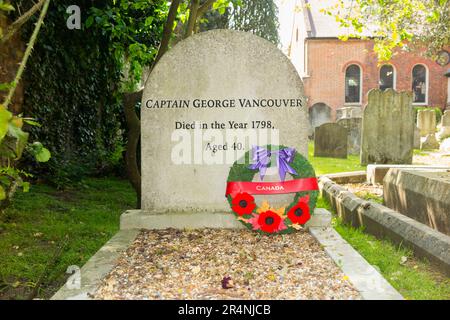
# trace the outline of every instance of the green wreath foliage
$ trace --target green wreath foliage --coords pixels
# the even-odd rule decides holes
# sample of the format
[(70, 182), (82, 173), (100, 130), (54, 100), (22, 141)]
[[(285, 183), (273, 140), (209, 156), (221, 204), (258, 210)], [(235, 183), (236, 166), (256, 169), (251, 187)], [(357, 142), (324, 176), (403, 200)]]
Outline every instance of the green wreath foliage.
[[(260, 171), (250, 169), (249, 166), (251, 163), (252, 150), (248, 150), (244, 155), (242, 160), (242, 158), (235, 162), (231, 168), (226, 182), (251, 182), (255, 175)], [(293, 161), (289, 164), (297, 173), (297, 175), (291, 175), (293, 179), (298, 179), (316, 177), (314, 169), (308, 160), (304, 156), (297, 152), (296, 152)], [(313, 215), (316, 205), (319, 193), (318, 189), (317, 190), (303, 191), (295, 193), (293, 200), (290, 204), (286, 205), (285, 213), (287, 213), (292, 207), (296, 205), (299, 199), (309, 194), (309, 199), (308, 203), (311, 216)], [(295, 231), (292, 227), (292, 222), (286, 217), (285, 222), (287, 229), (274, 234), (286, 234)], [(263, 147), (270, 151), (273, 150), (280, 150), (286, 148), (286, 146), (267, 145)], [(232, 205), (232, 199), (231, 195), (226, 196), (231, 208)], [(247, 228), (252, 229), (252, 224), (241, 221)], [(251, 214), (241, 216), (246, 219), (251, 218)], [(272, 162), (274, 160), (272, 157), (269, 167), (272, 166)], [(266, 234), (266, 233), (258, 229), (258, 232)], [(252, 213), (256, 212), (257, 208), (255, 208)], [(235, 213), (236, 217), (239, 216)]]

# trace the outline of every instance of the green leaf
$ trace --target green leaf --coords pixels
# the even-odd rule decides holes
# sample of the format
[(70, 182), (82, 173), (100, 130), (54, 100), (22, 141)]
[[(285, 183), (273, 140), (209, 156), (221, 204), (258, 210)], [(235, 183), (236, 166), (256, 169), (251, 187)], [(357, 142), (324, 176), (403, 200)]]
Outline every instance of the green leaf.
[(4, 137), (8, 131), (8, 128), (9, 122), (12, 117), (12, 113), (7, 110), (2, 106), (0, 106), (0, 141), (3, 140)]
[(94, 21), (94, 17), (93, 16), (89, 16), (86, 21), (85, 24), (85, 25), (87, 28), (91, 27)]
[(15, 142), (14, 151), (17, 159), (21, 158), (22, 153), (27, 143), (29, 135), (29, 133), (25, 132), (18, 127), (10, 123), (9, 122), (8, 129), (8, 133), (11, 137), (15, 138)]
[(35, 157), (38, 162), (46, 162), (50, 159), (51, 155), (50, 151), (47, 148), (43, 147), (35, 154)]
[(6, 199), (6, 193), (3, 187), (4, 186), (0, 186), (0, 200), (2, 200)]
[(34, 126), (41, 127), (42, 125), (36, 121), (28, 119), (23, 119), (24, 122), (30, 125)]
[(22, 186), (23, 190), (23, 192), (29, 192), (30, 187), (30, 183), (28, 182), (23, 182)]

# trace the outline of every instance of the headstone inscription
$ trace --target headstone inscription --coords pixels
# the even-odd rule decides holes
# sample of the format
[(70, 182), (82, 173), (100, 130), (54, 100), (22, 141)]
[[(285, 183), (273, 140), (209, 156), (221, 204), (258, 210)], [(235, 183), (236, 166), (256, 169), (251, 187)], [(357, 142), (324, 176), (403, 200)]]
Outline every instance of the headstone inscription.
[(368, 103), (364, 110), (362, 126), (361, 154), (360, 158), (362, 164), (378, 163), (379, 164), (411, 164), (413, 154), (414, 124), (412, 106), (412, 95), (408, 92), (397, 92), (391, 88), (383, 91), (378, 89), (371, 89), (368, 94)]
[(249, 33), (226, 30), (215, 30), (197, 34), (179, 43), (162, 57), (151, 73), (144, 90), (141, 115), (142, 175), (142, 207), (145, 211), (170, 213), (183, 212), (195, 213), (199, 212), (216, 213), (230, 212), (224, 197), (227, 177), (232, 164), (254, 145), (287, 145), (307, 157), (308, 120), (302, 82), (291, 62), (277, 47), (265, 40)]

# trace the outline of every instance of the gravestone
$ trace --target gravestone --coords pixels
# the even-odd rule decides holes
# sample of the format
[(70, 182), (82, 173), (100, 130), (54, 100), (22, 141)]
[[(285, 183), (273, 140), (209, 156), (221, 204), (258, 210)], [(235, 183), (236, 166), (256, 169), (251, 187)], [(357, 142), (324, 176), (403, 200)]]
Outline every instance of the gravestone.
[(368, 103), (364, 110), (362, 124), (361, 159), (362, 164), (376, 163), (381, 164), (411, 164), (413, 153), (414, 125), (412, 106), (412, 96), (410, 92), (396, 92), (392, 89), (383, 90), (373, 89), (368, 92)]
[(315, 103), (314, 105), (310, 107), (308, 111), (309, 113), (309, 119), (313, 132), (316, 127), (317, 127), (325, 123), (331, 122), (332, 118), (331, 111), (332, 111), (330, 107), (324, 103)]
[(439, 149), (439, 143), (436, 138), (435, 134), (429, 134), (424, 138), (422, 139), (420, 147), (421, 150), (430, 150)]
[(450, 172), (445, 170), (439, 171), (396, 169), (391, 169), (387, 174), (383, 181), (384, 199), (385, 205), (430, 227), (450, 236)]
[(420, 131), (418, 127), (416, 126), (414, 126), (414, 135), (413, 148), (415, 149), (419, 149), (420, 147), (421, 140), (420, 137)]
[(434, 111), (432, 110), (419, 110), (417, 114), (417, 125), (420, 131), (421, 138), (422, 137), (424, 137), (432, 133), (433, 135), (436, 131), (436, 115)]
[(439, 140), (443, 140), (449, 137), (450, 137), (450, 111), (445, 111), (442, 117), (441, 121), (440, 128), (437, 134), (437, 137)]
[(225, 196), (226, 179), (232, 164), (254, 145), (280, 144), (294, 148), (300, 153), (307, 157), (308, 121), (302, 82), (291, 62), (276, 46), (261, 38), (249, 33), (227, 30), (214, 30), (197, 34), (180, 42), (164, 55), (152, 71), (145, 86), (142, 103), (141, 118), (142, 207), (144, 211), (169, 214), (184, 213), (224, 213), (230, 211)]
[(442, 127), (446, 126), (450, 126), (450, 110), (445, 110), (443, 114), (441, 120), (441, 125)]
[(362, 118), (342, 118), (337, 121), (337, 123), (347, 129), (348, 133), (347, 142), (347, 148), (348, 154), (360, 154), (361, 142), (361, 128)]
[(314, 150), (314, 156), (323, 157), (343, 158), (347, 158), (347, 139), (348, 133), (346, 128), (336, 123), (327, 123), (323, 124), (315, 129)]
[(362, 110), (360, 106), (345, 106), (347, 107), (343, 107), (336, 110), (336, 120), (343, 118), (362, 117)]

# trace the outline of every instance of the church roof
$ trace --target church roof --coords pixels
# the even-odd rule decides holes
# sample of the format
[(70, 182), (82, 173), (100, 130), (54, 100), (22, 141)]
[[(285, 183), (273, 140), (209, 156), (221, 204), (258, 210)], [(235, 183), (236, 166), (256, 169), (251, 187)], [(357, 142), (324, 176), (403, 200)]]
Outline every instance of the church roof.
[[(336, 21), (335, 17), (326, 14), (321, 10), (334, 8), (341, 1), (337, 0), (302, 0), (300, 1), (302, 8), (306, 27), (309, 38), (336, 38), (340, 36), (354, 34), (355, 32), (353, 28), (349, 28), (341, 27), (339, 22)], [(349, 10), (351, 13), (351, 6), (355, 2), (350, 0), (343, 0), (346, 7), (344, 10)], [(365, 31), (361, 34), (364, 36), (370, 37), (372, 33)], [(330, 11), (334, 12), (334, 9)]]

